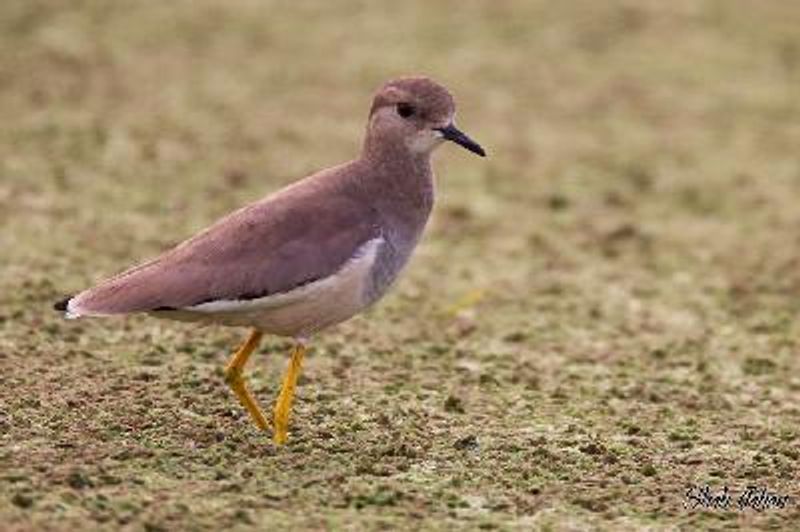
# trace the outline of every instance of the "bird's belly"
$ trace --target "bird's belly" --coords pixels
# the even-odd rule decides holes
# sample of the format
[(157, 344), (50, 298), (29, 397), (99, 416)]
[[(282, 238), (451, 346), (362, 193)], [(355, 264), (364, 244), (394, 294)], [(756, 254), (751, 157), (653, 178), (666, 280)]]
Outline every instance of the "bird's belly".
[(320, 330), (346, 320), (358, 313), (371, 303), (370, 291), (372, 271), (379, 249), (383, 243), (383, 238), (376, 238), (364, 244), (344, 266), (331, 276), (306, 284), (292, 290), (255, 299), (231, 301), (215, 301), (180, 310), (158, 313), (159, 317), (190, 321), (196, 321), (233, 326), (249, 326), (271, 334), (295, 337), (306, 337)]
[(367, 304), (363, 296), (363, 286), (364, 280), (357, 275), (340, 275), (325, 282), (315, 283), (296, 298), (281, 305), (270, 308), (255, 309), (246, 316), (249, 325), (273, 334), (297, 337), (303, 337), (344, 321), (359, 313)]

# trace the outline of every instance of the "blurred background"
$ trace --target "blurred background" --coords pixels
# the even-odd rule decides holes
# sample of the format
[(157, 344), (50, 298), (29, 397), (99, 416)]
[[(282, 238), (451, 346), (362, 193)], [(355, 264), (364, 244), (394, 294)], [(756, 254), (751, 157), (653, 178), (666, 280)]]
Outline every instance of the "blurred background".
[[(299, 527), (587, 527), (696, 526), (725, 521), (747, 526), (780, 526), (798, 517), (798, 506), (766, 512), (688, 511), (682, 506), (687, 485), (706, 484), (738, 490), (752, 483), (797, 497), (800, 304), (800, 4), (778, 0), (595, 1), (288, 2), (266, 1), (6, 1), (0, 6), (0, 521), (22, 529), (56, 523), (101, 523), (158, 529), (282, 524)], [(220, 369), (243, 331), (203, 329), (139, 318), (102, 322), (65, 322), (49, 309), (53, 301), (173, 245), (226, 213), (321, 168), (353, 158), (359, 151), (372, 94), (385, 80), (405, 74), (427, 74), (451, 89), (457, 99), (459, 126), (488, 149), (485, 161), (448, 145), (436, 153), (439, 203), (425, 240), (393, 295), (374, 310), (319, 339), (300, 387), (291, 445), (278, 451), (252, 429), (222, 382)], [(289, 344), (273, 338), (252, 366), (252, 386), (265, 404), (275, 395)]]

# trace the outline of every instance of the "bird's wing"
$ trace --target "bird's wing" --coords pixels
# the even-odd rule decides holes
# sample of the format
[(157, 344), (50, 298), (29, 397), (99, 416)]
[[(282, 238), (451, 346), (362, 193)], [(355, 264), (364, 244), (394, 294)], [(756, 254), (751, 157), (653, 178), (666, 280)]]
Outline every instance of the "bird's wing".
[(180, 309), (207, 302), (225, 300), (247, 300), (285, 292), (333, 274), (355, 255), (359, 247), (379, 234), (375, 213), (354, 196), (342, 191), (324, 191), (310, 187), (291, 187), (282, 193), (234, 212), (204, 231), (156, 259), (126, 271), (83, 292), (69, 300), (68, 311), (74, 315), (102, 315)]

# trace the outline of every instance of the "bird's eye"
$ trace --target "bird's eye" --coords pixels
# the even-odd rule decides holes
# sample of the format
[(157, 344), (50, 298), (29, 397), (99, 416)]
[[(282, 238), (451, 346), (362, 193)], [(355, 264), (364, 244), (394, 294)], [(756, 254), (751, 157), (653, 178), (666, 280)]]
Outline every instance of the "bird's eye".
[(408, 103), (398, 103), (397, 106), (397, 112), (400, 116), (404, 118), (408, 118), (412, 116), (415, 112), (414, 106)]

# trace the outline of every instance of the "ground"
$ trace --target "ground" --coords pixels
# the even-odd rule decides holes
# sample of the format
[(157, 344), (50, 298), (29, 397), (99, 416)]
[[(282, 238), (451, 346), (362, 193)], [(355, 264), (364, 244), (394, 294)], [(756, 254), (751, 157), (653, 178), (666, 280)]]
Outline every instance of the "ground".
[[(419, 528), (549, 529), (790, 528), (800, 517), (800, 360), (800, 9), (792, 1), (573, 1), (235, 2), (9, 1), (0, 6), (0, 421), (0, 522), (5, 530), (72, 529), (88, 526), (152, 530), (278, 527), (325, 529)], [(320, 168), (346, 160), (358, 152), (371, 94), (384, 80), (405, 73), (427, 73), (453, 89), (459, 107), (458, 124), (490, 152), (486, 160), (449, 145), (436, 154), (438, 205), (423, 242), (395, 291), (373, 310), (315, 339), (302, 377), (288, 445), (277, 448), (253, 427), (223, 382), (222, 367), (247, 331), (164, 322), (146, 318), (67, 321), (51, 309), (52, 302), (173, 245), (233, 209)], [(784, 509), (692, 508), (687, 489), (704, 486), (739, 494), (751, 484), (791, 498)], [(250, 384), (264, 405), (275, 399), (291, 343), (270, 337), (248, 365)]]

